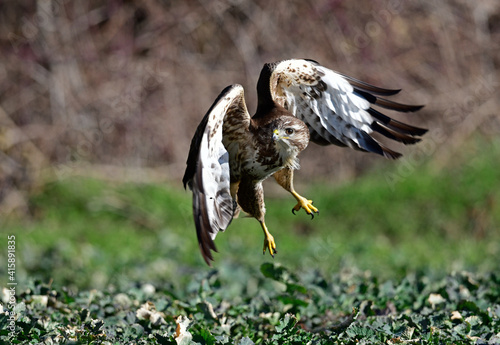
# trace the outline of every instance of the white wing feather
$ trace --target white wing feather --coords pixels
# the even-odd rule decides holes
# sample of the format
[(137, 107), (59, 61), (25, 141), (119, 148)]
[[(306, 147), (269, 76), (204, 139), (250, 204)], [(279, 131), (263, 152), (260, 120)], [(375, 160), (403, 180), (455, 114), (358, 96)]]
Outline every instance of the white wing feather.
[(357, 95), (348, 81), (341, 75), (329, 69), (306, 60), (294, 59), (281, 62), (274, 69), (271, 81), (271, 87), (274, 100), (286, 108), (296, 116), (308, 124), (318, 133), (327, 140), (331, 136), (349, 146), (351, 140), (359, 146), (363, 136), (372, 132), (370, 126), (373, 121), (372, 117), (367, 111), (370, 107), (370, 103), (365, 99)]
[(213, 260), (210, 250), (216, 250), (213, 241), (219, 231), (224, 231), (230, 223), (233, 217), (235, 204), (230, 192), (230, 175), (229, 154), (223, 143), (223, 132), (224, 122), (229, 109), (236, 104), (240, 105), (243, 94), (243, 88), (239, 85), (232, 85), (223, 91), (213, 105), (200, 125), (200, 128), (205, 122), (205, 127), (199, 129), (201, 137), (199, 143), (195, 174), (188, 183), (191, 187), (193, 194), (193, 211), (200, 249), (206, 262), (210, 264), (209, 260)]

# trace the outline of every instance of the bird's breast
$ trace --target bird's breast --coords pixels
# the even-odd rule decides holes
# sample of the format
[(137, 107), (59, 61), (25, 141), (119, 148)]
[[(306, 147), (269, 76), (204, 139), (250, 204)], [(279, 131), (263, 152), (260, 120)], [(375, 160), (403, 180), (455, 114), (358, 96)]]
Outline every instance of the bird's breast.
[(242, 175), (252, 180), (261, 181), (265, 179), (284, 166), (284, 161), (275, 150), (273, 150), (268, 147), (258, 147), (251, 145), (240, 147), (233, 150), (229, 150), (230, 160), (231, 177), (232, 181), (239, 181)]

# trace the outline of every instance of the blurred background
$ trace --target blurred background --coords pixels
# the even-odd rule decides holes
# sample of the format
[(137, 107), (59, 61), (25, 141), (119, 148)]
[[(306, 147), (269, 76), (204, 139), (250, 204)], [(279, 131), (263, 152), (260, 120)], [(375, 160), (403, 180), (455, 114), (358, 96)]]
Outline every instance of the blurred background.
[[(96, 244), (85, 234), (94, 230), (95, 212), (110, 209), (150, 232), (141, 237), (164, 238), (173, 231), (157, 232), (176, 221), (161, 219), (161, 212), (175, 211), (183, 217), (177, 239), (187, 234), (197, 265), (202, 263), (196, 248), (194, 229), (190, 216), (190, 195), (181, 190), (181, 182), (191, 138), (200, 120), (223, 88), (235, 82), (244, 85), (250, 113), (256, 109), (256, 83), (263, 63), (295, 57), (313, 59), (330, 68), (382, 87), (404, 89), (394, 100), (410, 104), (426, 104), (423, 110), (413, 114), (393, 114), (397, 119), (430, 130), (421, 143), (408, 147), (389, 144), (391, 148), (404, 153), (406, 157), (395, 163), (379, 157), (342, 148), (310, 146), (301, 156), (301, 169), (296, 179), (299, 186), (346, 186), (344, 197), (349, 198), (349, 190), (365, 176), (378, 174), (379, 179), (370, 183), (391, 192), (389, 199), (404, 185), (415, 192), (396, 200), (403, 205), (423, 193), (415, 179), (425, 171), (428, 176), (425, 206), (447, 194), (442, 210), (457, 199), (458, 206), (449, 213), (450, 223), (437, 231), (444, 240), (477, 237), (490, 241), (498, 232), (498, 193), (500, 141), (499, 93), (500, 39), (500, 4), (497, 0), (387, 1), (294, 0), (280, 1), (253, 0), (191, 1), (8, 0), (0, 2), (0, 224), (3, 232), (24, 232), (26, 243), (45, 236), (58, 226), (69, 237), (72, 230), (49, 220), (48, 204), (60, 211), (73, 199), (64, 199), (68, 193), (78, 200), (82, 217), (72, 222), (81, 223), (81, 234), (74, 240)], [(110, 183), (160, 184), (178, 200), (168, 206), (158, 205), (158, 217), (151, 221), (145, 208), (153, 193), (140, 196), (141, 201), (126, 202), (122, 194), (96, 198), (90, 191), (97, 193)], [(296, 232), (309, 234), (315, 231), (310, 222), (298, 224)], [(257, 223), (244, 221), (252, 230), (257, 243), (262, 241)], [(435, 208), (419, 210), (418, 220), (439, 211)], [(287, 197), (270, 184), (266, 196)], [(37, 251), (35, 243), (29, 250), (34, 260), (49, 254)], [(343, 200), (335, 198), (336, 189), (332, 194), (331, 206), (341, 204)], [(418, 225), (416, 231), (436, 225), (427, 218), (427, 225)], [(500, 251), (496, 245), (487, 256), (498, 257)], [(463, 199), (448, 192), (464, 189)], [(449, 189), (441, 190), (435, 186), (449, 182)], [(352, 208), (371, 204), (363, 199)], [(286, 215), (294, 204), (287, 198)], [(130, 205), (140, 206), (141, 212), (130, 211)], [(102, 181), (88, 183), (75, 177)], [(258, 255), (261, 247), (257, 244), (252, 250)], [(322, 213), (328, 214), (330, 206), (323, 206)], [(388, 248), (394, 245), (389, 235)], [(397, 205), (386, 204), (383, 209)]]

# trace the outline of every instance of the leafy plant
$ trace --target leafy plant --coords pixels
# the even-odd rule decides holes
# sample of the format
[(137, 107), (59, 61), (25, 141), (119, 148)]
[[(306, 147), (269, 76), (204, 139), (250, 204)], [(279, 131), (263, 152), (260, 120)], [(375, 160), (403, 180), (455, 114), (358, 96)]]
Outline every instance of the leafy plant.
[[(500, 342), (500, 278), (495, 274), (477, 275), (465, 272), (457, 273), (432, 281), (424, 276), (409, 276), (387, 288), (387, 284), (359, 275), (353, 275), (346, 279), (339, 274), (327, 280), (318, 273), (302, 276), (291, 272), (281, 265), (264, 264), (260, 267), (263, 274), (258, 278), (256, 293), (227, 298), (228, 286), (232, 283), (215, 270), (196, 276), (191, 290), (182, 300), (174, 297), (183, 293), (168, 286), (132, 285), (116, 287), (112, 290), (71, 292), (56, 289), (39, 281), (35, 282), (19, 296), (16, 312), (15, 338), (9, 339), (8, 333), (1, 331), (0, 338), (3, 342), (20, 343), (36, 342), (106, 344), (118, 343), (179, 344), (181, 337), (186, 344), (329, 344), (333, 343), (356, 344), (407, 344), (411, 343), (426, 344), (448, 343), (461, 344), (494, 344)], [(7, 315), (0, 314), (0, 328), (6, 329)], [(238, 267), (248, 278), (253, 275), (252, 269)]]

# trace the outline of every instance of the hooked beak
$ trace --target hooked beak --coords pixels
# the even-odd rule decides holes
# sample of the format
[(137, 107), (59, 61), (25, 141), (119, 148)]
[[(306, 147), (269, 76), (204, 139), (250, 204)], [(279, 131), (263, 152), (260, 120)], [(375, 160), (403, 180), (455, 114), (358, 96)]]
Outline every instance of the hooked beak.
[(279, 132), (276, 128), (273, 132), (273, 140), (276, 141), (280, 140), (281, 139), (279, 135)]

